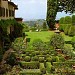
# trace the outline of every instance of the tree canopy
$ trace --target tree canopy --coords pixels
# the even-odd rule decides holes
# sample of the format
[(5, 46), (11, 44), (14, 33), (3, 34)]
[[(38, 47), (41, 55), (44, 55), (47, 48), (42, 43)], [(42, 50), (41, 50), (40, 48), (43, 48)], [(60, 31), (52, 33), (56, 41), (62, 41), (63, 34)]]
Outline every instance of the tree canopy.
[(46, 18), (48, 26), (49, 26), (49, 28), (53, 29), (54, 27), (55, 22), (54, 24), (57, 12), (62, 12), (64, 10), (67, 14), (69, 12), (70, 13), (74, 13), (75, 9), (75, 3), (74, 5), (75, 1), (75, 0), (47, 0), (47, 18)]

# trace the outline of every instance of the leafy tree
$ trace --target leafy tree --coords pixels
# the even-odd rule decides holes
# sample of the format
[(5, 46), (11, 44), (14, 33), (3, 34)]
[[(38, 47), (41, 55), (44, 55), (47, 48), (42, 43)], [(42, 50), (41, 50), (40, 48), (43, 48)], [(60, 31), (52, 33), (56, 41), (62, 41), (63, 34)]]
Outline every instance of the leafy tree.
[(54, 25), (55, 23), (54, 24), (56, 16), (57, 12), (57, 6), (58, 8), (57, 4), (57, 0), (47, 0), (47, 18), (46, 18), (48, 26), (49, 26), (49, 28), (53, 29), (54, 27)]
[(67, 14), (67, 12), (72, 13), (75, 11), (75, 3), (74, 5), (75, 1), (75, 0), (47, 0), (47, 18), (46, 18), (48, 26), (49, 26), (49, 28), (53, 29), (54, 28), (54, 24), (57, 12), (60, 12), (64, 10)]
[(25, 32), (29, 31), (29, 27), (26, 23), (22, 23), (23, 28), (23, 32)]
[(43, 25), (43, 29), (47, 29), (46, 22), (44, 22)]

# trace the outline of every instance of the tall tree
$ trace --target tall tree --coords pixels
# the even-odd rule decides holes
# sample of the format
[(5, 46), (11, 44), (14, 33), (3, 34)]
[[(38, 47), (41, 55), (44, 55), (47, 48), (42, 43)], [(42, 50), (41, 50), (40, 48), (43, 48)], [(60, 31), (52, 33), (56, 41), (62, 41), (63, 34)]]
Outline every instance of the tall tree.
[(49, 26), (49, 28), (53, 29), (54, 28), (54, 24), (57, 12), (60, 12), (64, 10), (67, 14), (67, 12), (72, 13), (75, 11), (75, 3), (74, 5), (75, 1), (75, 0), (47, 0), (47, 18), (46, 18), (48, 26)]
[(47, 29), (46, 22), (43, 22), (43, 29)]
[(57, 0), (47, 0), (47, 17), (46, 21), (47, 19), (47, 23), (49, 27), (49, 28), (53, 29), (54, 27), (54, 22), (56, 17), (57, 11), (57, 6), (58, 8), (57, 3), (58, 3)]

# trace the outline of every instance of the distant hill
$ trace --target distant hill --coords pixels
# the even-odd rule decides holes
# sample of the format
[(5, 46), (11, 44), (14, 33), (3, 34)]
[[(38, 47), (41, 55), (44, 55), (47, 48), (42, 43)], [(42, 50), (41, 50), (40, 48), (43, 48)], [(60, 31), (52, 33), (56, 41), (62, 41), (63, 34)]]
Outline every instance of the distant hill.
[(35, 20), (23, 21), (30, 26), (34, 26), (35, 24), (42, 25), (43, 25), (43, 22), (47, 21), (43, 19), (33, 19)]

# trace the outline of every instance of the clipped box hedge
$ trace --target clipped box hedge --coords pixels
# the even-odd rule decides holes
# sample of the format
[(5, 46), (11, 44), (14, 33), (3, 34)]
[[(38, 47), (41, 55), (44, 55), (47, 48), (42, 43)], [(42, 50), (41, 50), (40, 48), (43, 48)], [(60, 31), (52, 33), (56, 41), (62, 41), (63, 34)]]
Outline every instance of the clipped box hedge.
[(46, 58), (42, 57), (39, 57), (39, 62), (44, 62), (44, 59)]
[(41, 75), (40, 69), (26, 69), (22, 71), (21, 70), (20, 75)]
[(44, 63), (40, 63), (40, 69), (43, 75), (44, 74), (46, 73), (46, 69), (44, 65)]
[(27, 56), (23, 59), (27, 62), (30, 62), (31, 58), (30, 56)]
[(71, 62), (69, 61), (67, 62), (53, 62), (53, 66), (58, 67), (66, 66), (69, 67), (73, 67), (71, 66), (75, 64), (75, 62)]
[(38, 56), (34, 56), (34, 58), (33, 56), (31, 60), (34, 61), (38, 61), (39, 57), (38, 59)]
[(51, 57), (47, 57), (46, 60), (47, 62), (51, 62), (52, 60), (52, 58)]
[(46, 62), (46, 69), (48, 73), (51, 73), (51, 70), (52, 66), (50, 62)]
[(25, 69), (39, 69), (39, 62), (37, 61), (33, 61), (29, 62), (21, 61), (20, 63), (21, 67), (23, 67)]

